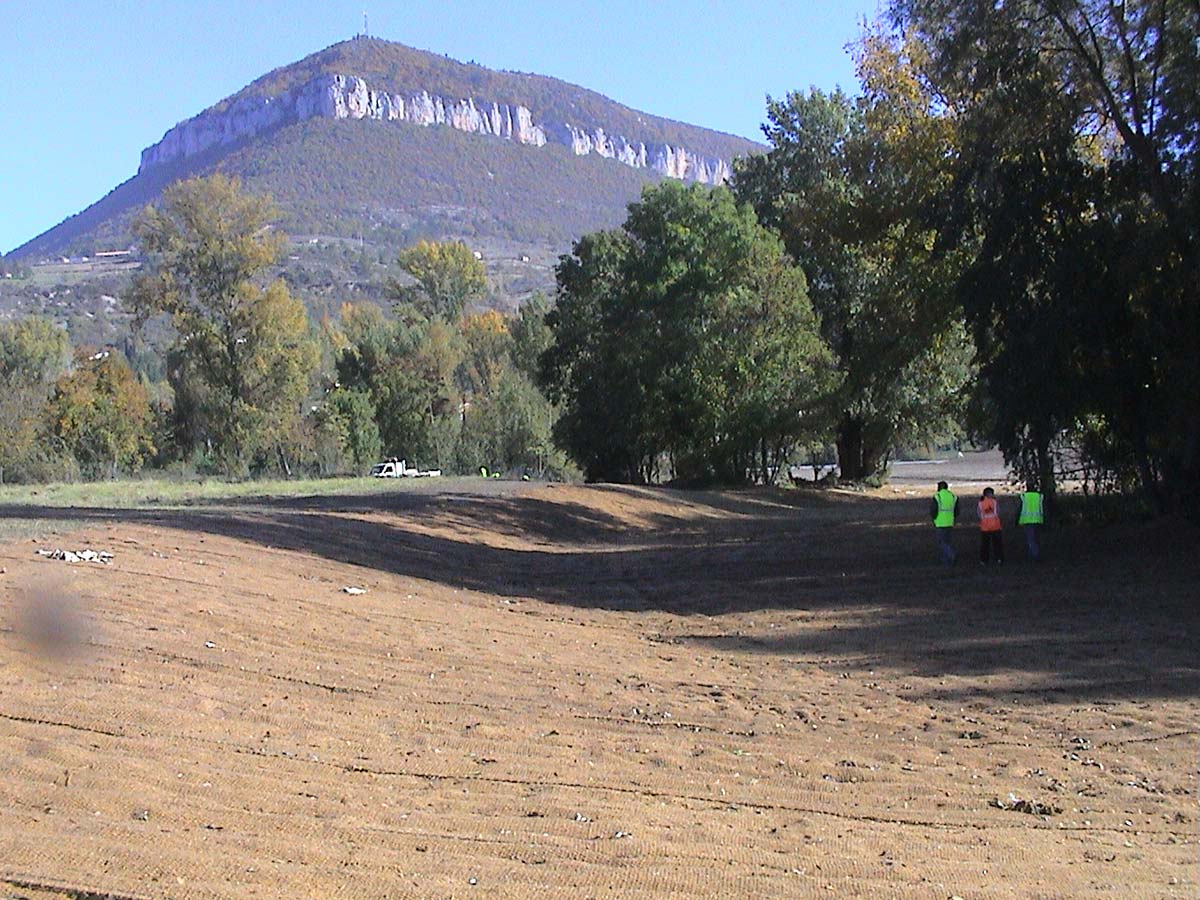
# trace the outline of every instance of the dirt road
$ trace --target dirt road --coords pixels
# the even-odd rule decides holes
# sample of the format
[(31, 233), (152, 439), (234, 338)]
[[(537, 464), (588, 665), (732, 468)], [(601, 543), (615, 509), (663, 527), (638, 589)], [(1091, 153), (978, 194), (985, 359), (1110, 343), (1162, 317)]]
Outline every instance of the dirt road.
[(938, 568), (921, 498), (889, 499), (805, 492), (675, 493), (651, 489), (469, 484), (457, 492), (283, 501), (169, 511), (33, 510), (32, 514), (92, 519), (62, 542), (112, 551), (113, 562), (70, 565), (37, 556), (53, 539), (0, 546), (0, 897), (686, 898), (729, 897), (1195, 898), (1200, 887), (1197, 834), (1199, 668), (1196, 533), (1176, 524), (1050, 532), (1044, 564), (1025, 563), (1014, 534), (1002, 572), (973, 564), (973, 532), (960, 534), (965, 565)]

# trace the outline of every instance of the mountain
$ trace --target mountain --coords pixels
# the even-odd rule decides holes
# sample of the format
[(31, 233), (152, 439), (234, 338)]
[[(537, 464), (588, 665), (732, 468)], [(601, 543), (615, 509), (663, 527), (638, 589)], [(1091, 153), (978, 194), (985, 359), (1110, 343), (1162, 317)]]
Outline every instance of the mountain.
[[(318, 269), (352, 252), (381, 264), (417, 237), (462, 238), (488, 255), (539, 267), (545, 282), (548, 263), (582, 233), (617, 224), (645, 183), (665, 176), (717, 185), (730, 177), (732, 159), (763, 149), (752, 141), (639, 112), (583, 88), (546, 76), (495, 71), (382, 40), (362, 37), (340, 43), (262, 76), (237, 93), (170, 129), (159, 142), (143, 150), (138, 173), (93, 205), (13, 251), (13, 257), (29, 259), (86, 254), (129, 245), (131, 217), (176, 178), (219, 171), (239, 176), (251, 191), (270, 193), (281, 207), (283, 228), (293, 236), (296, 266)], [(517, 293), (531, 281), (511, 272)]]

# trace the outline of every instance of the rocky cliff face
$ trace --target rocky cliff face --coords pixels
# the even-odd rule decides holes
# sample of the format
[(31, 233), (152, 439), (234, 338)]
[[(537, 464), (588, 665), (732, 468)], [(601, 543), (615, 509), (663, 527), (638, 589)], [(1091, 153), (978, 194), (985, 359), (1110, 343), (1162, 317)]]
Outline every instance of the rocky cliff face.
[(565, 122), (535, 123), (533, 113), (524, 106), (477, 102), (473, 99), (449, 100), (424, 91), (407, 97), (371, 89), (363, 79), (351, 76), (323, 74), (290, 91), (274, 97), (245, 97), (222, 108), (211, 109), (174, 127), (157, 143), (142, 152), (139, 174), (165, 163), (188, 157), (220, 145), (227, 145), (280, 126), (318, 117), (341, 119), (373, 119), (409, 122), (425, 126), (441, 125), (539, 147), (552, 143), (568, 146), (576, 155), (594, 154), (617, 160), (632, 167), (652, 169), (667, 177), (710, 184), (723, 184), (733, 175), (728, 161), (696, 154), (685, 148), (606, 134), (603, 128), (587, 130)]

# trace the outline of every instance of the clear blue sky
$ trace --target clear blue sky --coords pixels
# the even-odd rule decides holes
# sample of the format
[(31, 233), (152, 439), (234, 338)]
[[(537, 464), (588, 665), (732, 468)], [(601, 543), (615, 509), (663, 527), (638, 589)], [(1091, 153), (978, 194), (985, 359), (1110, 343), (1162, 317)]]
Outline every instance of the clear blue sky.
[(140, 151), (169, 129), (273, 68), (292, 62), (360, 31), (365, 5), (372, 35), (491, 67), (550, 75), (590, 88), (638, 110), (757, 139), (766, 97), (809, 86), (854, 88), (853, 68), (845, 47), (859, 36), (861, 20), (878, 15), (877, 1), (823, 2), (816, 0), (640, 0), (532, 0), (499, 4), (482, 0), (427, 0), (420, 2), (352, 0), (2, 0), (0, 10), (0, 251), (8, 251), (89, 205), (136, 172)]

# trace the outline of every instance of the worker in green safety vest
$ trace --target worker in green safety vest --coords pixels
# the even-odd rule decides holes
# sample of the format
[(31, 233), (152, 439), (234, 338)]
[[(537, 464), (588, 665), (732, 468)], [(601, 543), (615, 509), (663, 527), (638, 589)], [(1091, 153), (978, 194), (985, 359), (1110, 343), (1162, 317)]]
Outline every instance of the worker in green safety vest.
[(952, 540), (953, 527), (959, 511), (958, 498), (948, 488), (947, 482), (941, 480), (931, 501), (930, 513), (935, 529), (940, 559), (947, 565), (951, 565), (956, 561), (957, 555)]
[(1024, 530), (1026, 541), (1027, 552), (1030, 559), (1036, 562), (1041, 560), (1040, 543), (1040, 530), (1044, 523), (1045, 519), (1043, 495), (1038, 491), (1036, 483), (1031, 481), (1027, 483), (1026, 490), (1021, 496), (1021, 502), (1018, 520), (1018, 525)]

